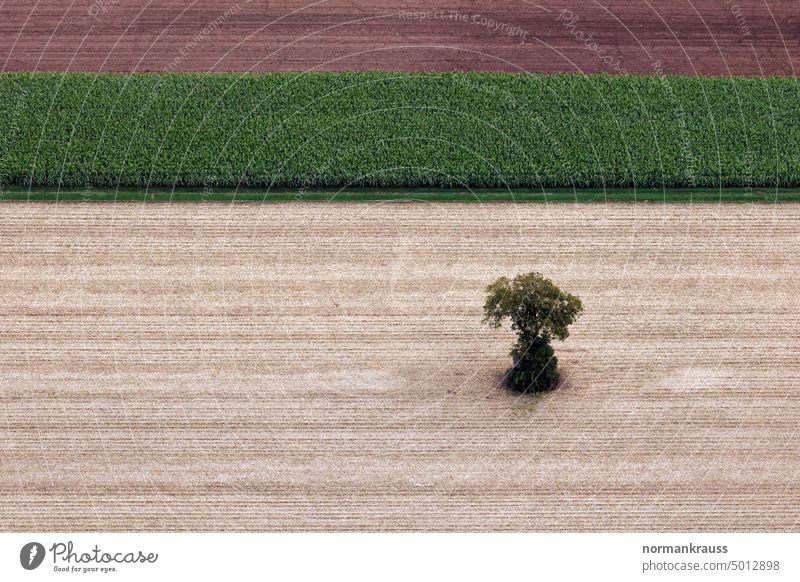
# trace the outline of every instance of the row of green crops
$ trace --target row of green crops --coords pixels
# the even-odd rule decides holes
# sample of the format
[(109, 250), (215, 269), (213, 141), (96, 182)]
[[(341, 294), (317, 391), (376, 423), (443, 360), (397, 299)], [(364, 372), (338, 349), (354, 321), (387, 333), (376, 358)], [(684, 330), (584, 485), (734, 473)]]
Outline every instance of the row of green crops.
[(172, 75), (0, 74), (0, 180), (5, 184), (67, 186), (305, 186), (309, 187), (518, 186), (790, 186), (800, 184), (800, 86), (792, 79), (520, 75), (490, 73), (411, 74), (377, 73), (268, 74), (264, 75), (204, 74)]

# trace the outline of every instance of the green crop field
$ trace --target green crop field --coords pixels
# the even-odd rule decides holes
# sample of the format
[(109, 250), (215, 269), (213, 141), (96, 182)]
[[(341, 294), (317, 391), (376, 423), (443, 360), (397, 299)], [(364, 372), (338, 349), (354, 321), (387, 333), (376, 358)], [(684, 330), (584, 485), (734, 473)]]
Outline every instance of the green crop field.
[(800, 90), (795, 79), (710, 78), (558, 75), (345, 73), (241, 75), (232, 74), (118, 75), (12, 73), (0, 75), (0, 181), (4, 186), (113, 187), (409, 188), (414, 187), (481, 188), (728, 187), (788, 188), (800, 184)]

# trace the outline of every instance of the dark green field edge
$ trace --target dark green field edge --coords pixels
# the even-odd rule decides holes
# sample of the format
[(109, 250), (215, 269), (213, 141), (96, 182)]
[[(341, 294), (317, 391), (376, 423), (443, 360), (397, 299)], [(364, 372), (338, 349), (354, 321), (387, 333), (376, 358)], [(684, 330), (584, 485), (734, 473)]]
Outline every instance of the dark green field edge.
[(0, 192), (0, 202), (115, 202), (176, 203), (180, 202), (211, 203), (277, 203), (300, 202), (414, 202), (426, 203), (439, 202), (470, 203), (512, 202), (539, 203), (800, 203), (800, 189), (774, 189), (770, 190), (737, 188), (715, 189), (587, 189), (583, 190), (563, 189), (534, 190), (528, 189), (503, 190), (481, 189), (468, 190), (400, 189), (293, 190), (233, 189), (198, 190), (194, 189), (158, 189), (122, 188), (118, 190), (88, 189), (67, 189), (8, 187)]
[(497, 188), (701, 188), (748, 187), (770, 189), (800, 185), (800, 85), (792, 78), (725, 78), (583, 75), (527, 75), (496, 73), (368, 73), (172, 74), (0, 73), (0, 185), (111, 188), (127, 187), (266, 188)]

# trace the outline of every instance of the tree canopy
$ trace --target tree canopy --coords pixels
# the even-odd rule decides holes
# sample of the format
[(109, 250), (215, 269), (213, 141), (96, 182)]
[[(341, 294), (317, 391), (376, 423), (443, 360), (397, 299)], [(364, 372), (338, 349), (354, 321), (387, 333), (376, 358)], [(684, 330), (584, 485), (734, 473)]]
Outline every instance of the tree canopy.
[(514, 357), (514, 366), (509, 372), (510, 383), (514, 389), (538, 391), (552, 388), (558, 380), (556, 365), (557, 361), (550, 345), (552, 339), (565, 340), (569, 335), (569, 327), (583, 311), (583, 304), (578, 297), (562, 291), (551, 281), (538, 272), (517, 275), (513, 280), (502, 276), (486, 287), (487, 296), (484, 308), (484, 322), (495, 328), (500, 328), (506, 319), (510, 320), (512, 330), (517, 333), (517, 341), (510, 352)]

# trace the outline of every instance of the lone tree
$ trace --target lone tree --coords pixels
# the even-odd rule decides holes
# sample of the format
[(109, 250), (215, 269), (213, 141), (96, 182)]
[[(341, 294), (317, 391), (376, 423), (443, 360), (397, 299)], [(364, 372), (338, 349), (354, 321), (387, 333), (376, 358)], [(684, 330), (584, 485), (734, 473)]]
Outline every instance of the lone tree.
[(553, 282), (536, 272), (518, 275), (512, 280), (502, 276), (486, 287), (487, 296), (484, 308), (484, 322), (498, 329), (506, 318), (511, 320), (511, 329), (517, 333), (517, 340), (511, 351), (514, 366), (507, 371), (510, 388), (519, 392), (539, 392), (553, 389), (559, 380), (556, 357), (550, 343), (553, 338), (564, 341), (569, 335), (568, 328), (577, 318), (583, 310), (583, 304), (578, 297), (561, 291)]

